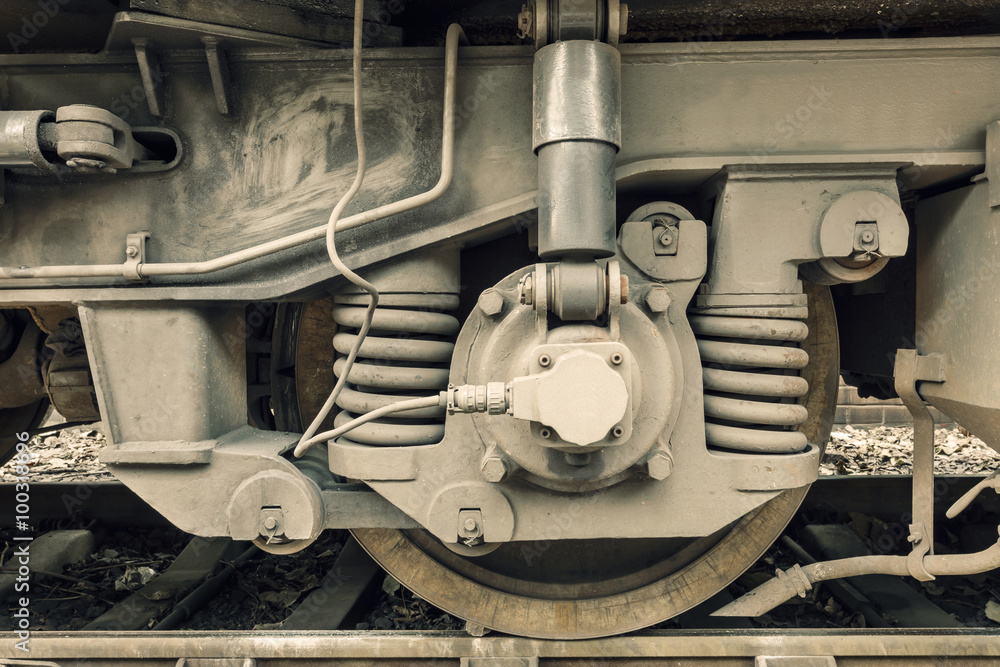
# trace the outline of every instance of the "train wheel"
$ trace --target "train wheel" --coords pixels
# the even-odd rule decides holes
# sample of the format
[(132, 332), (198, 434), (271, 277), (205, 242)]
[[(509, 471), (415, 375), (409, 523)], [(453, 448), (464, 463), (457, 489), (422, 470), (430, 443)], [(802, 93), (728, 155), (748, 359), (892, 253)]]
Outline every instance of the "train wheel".
[[(0, 399), (0, 465), (6, 464), (15, 454), (18, 441), (16, 434), (37, 428), (45, 419), (50, 406), (47, 398), (33, 400), (34, 392), (41, 388), (40, 374), (30, 372), (31, 367), (38, 363), (41, 342), (45, 335), (26, 310), (4, 310), (0, 315), (3, 320), (0, 333), (0, 367), (11, 372), (0, 373), (10, 385), (4, 387), (4, 392), (0, 392), (0, 398), (10, 401), (6, 407)], [(13, 365), (4, 368), (4, 364)]]
[[(789, 490), (712, 536), (694, 539), (668, 539), (557, 541), (506, 544), (487, 555), (472, 559), (456, 555), (424, 531), (369, 529), (351, 531), (362, 546), (386, 570), (414, 593), (454, 615), (493, 630), (541, 638), (577, 639), (607, 636), (647, 627), (677, 615), (710, 598), (742, 574), (776, 540), (796, 512), (809, 488)], [(297, 413), (298, 423), (307, 424), (333, 381), (331, 366), (317, 363), (317, 355), (327, 355), (333, 325), (329, 302), (319, 302), (288, 310), (276, 322), (276, 342), (283, 350), (281, 357), (307, 373), (295, 373), (294, 385), (272, 395), (287, 405), (275, 405), (275, 415)], [(808, 286), (810, 338), (802, 345), (810, 354), (810, 364), (803, 372), (812, 387), (805, 400), (811, 419), (802, 427), (811, 442), (825, 444), (830, 434), (839, 374), (839, 353), (835, 315), (828, 287)], [(308, 395), (308, 402), (290, 403)], [(281, 331), (293, 332), (278, 339)]]

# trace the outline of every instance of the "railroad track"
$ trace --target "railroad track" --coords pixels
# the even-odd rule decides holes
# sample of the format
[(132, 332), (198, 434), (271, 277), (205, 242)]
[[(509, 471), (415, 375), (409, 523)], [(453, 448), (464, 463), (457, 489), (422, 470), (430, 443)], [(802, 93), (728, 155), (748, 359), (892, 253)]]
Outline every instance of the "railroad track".
[[(312, 621), (289, 618), (281, 629), (227, 632), (161, 631), (177, 626), (219, 592), (233, 572), (258, 554), (239, 546), (218, 544), (207, 552), (195, 539), (186, 549), (204, 554), (186, 580), (175, 581), (152, 607), (141, 611), (152, 620), (143, 625), (154, 630), (134, 631), (120, 619), (136, 616), (135, 603), (145, 588), (125, 598), (80, 632), (31, 632), (29, 654), (17, 649), (17, 634), (2, 633), (0, 665), (157, 665), (221, 667), (282, 664), (345, 665), (462, 664), (471, 667), (513, 667), (521, 665), (768, 665), (772, 666), (938, 664), (946, 657), (950, 666), (1000, 663), (1000, 632), (991, 627), (903, 627), (927, 618), (948, 620), (949, 616), (930, 599), (897, 579), (890, 583), (914, 593), (887, 613), (886, 599), (900, 590), (828, 585), (822, 594), (867, 620), (865, 629), (823, 628), (821, 624), (803, 628), (754, 628), (733, 619), (711, 619), (703, 609), (680, 618), (673, 629), (658, 629), (601, 640), (545, 641), (482, 633), (482, 628), (467, 628), (468, 632), (327, 630), (339, 626), (352, 607), (372, 603), (362, 593), (382, 574), (346, 546), (334, 566), (339, 573), (346, 567), (354, 584), (338, 587), (336, 598), (313, 610)], [(909, 479), (904, 477), (821, 478), (804, 502), (798, 520), (778, 544), (782, 554), (802, 562), (818, 550), (843, 547), (842, 538), (823, 537), (849, 517), (866, 516), (885, 525), (889, 535), (894, 522), (905, 521), (909, 505)], [(142, 529), (162, 528), (166, 525), (156, 513), (120, 483), (32, 484), (32, 519), (50, 530), (99, 526)], [(978, 477), (946, 477), (938, 480), (938, 505), (943, 509), (972, 486)], [(991, 495), (982, 497), (975, 512), (989, 520), (1000, 512), (1000, 499)], [(0, 508), (15, 506), (14, 488), (0, 484)], [(885, 618), (893, 618), (897, 627), (871, 627)], [(11, 514), (0, 515), (0, 529), (12, 524)], [(148, 585), (170, 579), (169, 567)]]

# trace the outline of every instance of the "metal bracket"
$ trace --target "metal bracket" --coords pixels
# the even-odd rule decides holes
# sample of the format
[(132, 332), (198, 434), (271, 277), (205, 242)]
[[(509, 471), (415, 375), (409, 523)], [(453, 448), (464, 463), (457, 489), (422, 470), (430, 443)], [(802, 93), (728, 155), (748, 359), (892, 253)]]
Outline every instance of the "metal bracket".
[(163, 118), (165, 114), (165, 89), (163, 82), (165, 75), (161, 67), (159, 59), (152, 42), (148, 39), (138, 37), (131, 40), (134, 47), (137, 63), (142, 81), (144, 94), (146, 98), (148, 109), (151, 115), (157, 118)]
[(627, 299), (627, 287), (623, 283), (620, 266), (617, 260), (611, 260), (607, 262), (608, 298), (608, 317), (609, 337), (611, 341), (620, 341), (620, 320), (621, 306)]
[(543, 263), (537, 263), (532, 277), (533, 285), (532, 296), (535, 310), (536, 330), (538, 337), (540, 341), (546, 341), (548, 330), (548, 312), (549, 308), (548, 303), (547, 265)]
[(132, 168), (133, 163), (146, 157), (146, 150), (134, 140), (130, 125), (109, 111), (88, 105), (77, 104), (59, 108), (56, 112), (57, 154), (66, 161), (67, 166), (83, 171), (102, 171), (113, 174), (118, 169)]
[(989, 183), (989, 207), (995, 207), (1000, 206), (1000, 121), (993, 121), (987, 127), (986, 150), (986, 176)]
[(218, 38), (211, 36), (206, 36), (201, 39), (205, 45), (207, 61), (218, 112), (225, 116), (231, 115), (232, 107), (229, 97), (230, 79), (230, 73), (228, 61), (222, 43)]
[(913, 576), (919, 580), (929, 580), (934, 578), (925, 569), (922, 562), (925, 555), (933, 554), (934, 532), (934, 418), (917, 390), (917, 383), (922, 381), (945, 382), (944, 360), (941, 354), (919, 355), (916, 350), (900, 349), (896, 355), (894, 374), (896, 391), (914, 419), (912, 492), (912, 521), (910, 540), (914, 546), (908, 562), (908, 568)]
[(141, 266), (146, 260), (146, 240), (151, 237), (151, 233), (147, 231), (140, 232), (127, 235), (126, 252), (126, 258), (123, 273), (126, 278), (135, 282), (145, 282), (147, 279), (141, 275)]
[(925, 568), (923, 560), (926, 555), (930, 554), (933, 548), (933, 540), (931, 536), (933, 531), (933, 525), (930, 529), (930, 535), (927, 525), (920, 523), (915, 523), (909, 525), (910, 533), (907, 540), (913, 544), (912, 550), (907, 558), (907, 568), (911, 576), (920, 581), (929, 581), (937, 578)]

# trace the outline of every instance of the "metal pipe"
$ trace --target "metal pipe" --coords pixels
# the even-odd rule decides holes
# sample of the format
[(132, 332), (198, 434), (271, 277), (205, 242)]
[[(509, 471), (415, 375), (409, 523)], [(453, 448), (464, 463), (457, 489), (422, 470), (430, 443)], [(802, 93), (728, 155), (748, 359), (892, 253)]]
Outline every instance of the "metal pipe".
[[(907, 577), (910, 573), (907, 556), (865, 556), (811, 564), (801, 568), (797, 566), (772, 579), (712, 614), (713, 616), (756, 617), (787, 601), (797, 594), (802, 594), (816, 583), (834, 579), (874, 574), (883, 574)], [(1000, 567), (1000, 541), (985, 550), (971, 554), (947, 555), (927, 555), (922, 560), (923, 568), (933, 576), (960, 576), (976, 574)]]
[(615, 160), (621, 144), (621, 55), (614, 47), (595, 41), (574, 40), (558, 42), (540, 49), (535, 56), (533, 75), (533, 148), (538, 157), (539, 210), (538, 253), (544, 259), (609, 257), (615, 254), (615, 227), (616, 193)]
[[(448, 28), (446, 43), (442, 151), (440, 178), (435, 186), (426, 192), (340, 220), (336, 227), (337, 232), (353, 229), (387, 217), (415, 209), (437, 200), (450, 186), (454, 168), (454, 107), (457, 73), (458, 45), (467, 42), (463, 29), (456, 23)], [(139, 264), (138, 270), (141, 277), (164, 276), (200, 275), (216, 272), (311, 242), (325, 238), (327, 231), (327, 224), (320, 226), (210, 260), (199, 262), (149, 263)], [(58, 278), (126, 277), (124, 264), (72, 265), (33, 267), (0, 267), (0, 279)]]

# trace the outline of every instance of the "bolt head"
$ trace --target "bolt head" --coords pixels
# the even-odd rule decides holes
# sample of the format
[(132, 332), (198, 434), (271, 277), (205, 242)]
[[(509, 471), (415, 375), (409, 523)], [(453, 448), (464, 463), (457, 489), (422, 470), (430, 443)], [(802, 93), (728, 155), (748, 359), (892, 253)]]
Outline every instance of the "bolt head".
[(874, 235), (871, 231), (867, 231), (862, 233), (862, 241), (867, 243), (874, 241)]
[(487, 316), (492, 318), (501, 314), (504, 307), (504, 298), (496, 289), (490, 288), (482, 292), (478, 300), (478, 305), (481, 311)]
[(128, 246), (126, 249), (126, 253), (128, 257), (135, 258), (139, 253), (139, 249), (134, 246)]
[(674, 236), (671, 230), (667, 229), (661, 233), (658, 239), (660, 244), (664, 246), (670, 246), (674, 241)]
[(654, 313), (661, 313), (667, 311), (672, 301), (669, 291), (663, 287), (652, 287), (649, 291), (646, 297), (646, 304), (650, 311)]
[(489, 456), (484, 459), (481, 468), (482, 475), (485, 481), (493, 483), (501, 482), (507, 475), (508, 471), (507, 466), (502, 457), (498, 456)]
[(478, 527), (476, 521), (472, 518), (467, 518), (464, 523), (464, 527), (466, 531), (470, 532), (474, 532)]
[(612, 364), (617, 365), (621, 365), (623, 361), (623, 355), (620, 353), (615, 353), (611, 355), (611, 360)]
[(612, 435), (616, 438), (620, 438), (624, 434), (624, 430), (619, 424), (612, 429)]
[(647, 463), (647, 474), (652, 478), (656, 480), (662, 480), (666, 478), (672, 473), (673, 465), (672, 458), (666, 452), (657, 452)]
[(551, 358), (547, 355), (543, 354), (538, 358), (538, 362), (540, 366), (545, 367), (549, 366), (551, 362)]
[(264, 522), (264, 527), (268, 530), (274, 530), (277, 526), (277, 520), (273, 517), (267, 517)]

